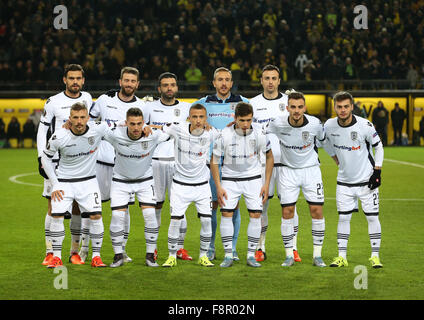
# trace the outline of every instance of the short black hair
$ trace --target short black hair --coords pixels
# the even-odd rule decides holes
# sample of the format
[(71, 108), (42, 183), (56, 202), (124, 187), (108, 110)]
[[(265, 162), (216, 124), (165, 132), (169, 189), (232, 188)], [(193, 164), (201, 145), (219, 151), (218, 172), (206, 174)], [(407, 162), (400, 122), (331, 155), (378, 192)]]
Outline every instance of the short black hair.
[(190, 113), (192, 109), (195, 110), (203, 110), (207, 113), (206, 107), (201, 104), (198, 103), (193, 105), (190, 108)]
[(353, 96), (348, 92), (346, 91), (339, 91), (333, 96), (333, 100), (334, 104), (337, 102), (342, 101), (348, 99), (349, 99), (351, 104), (355, 103), (354, 102)]
[(85, 76), (83, 67), (81, 65), (77, 64), (69, 64), (65, 66), (64, 71), (64, 75), (62, 75), (66, 78), (69, 71), (81, 71), (83, 77)]
[(127, 120), (130, 116), (134, 116), (136, 117), (141, 116), (144, 120), (143, 112), (138, 108), (135, 107), (128, 109), (126, 115)]
[(305, 98), (303, 93), (301, 92), (295, 91), (291, 91), (288, 95), (288, 100), (292, 99), (295, 100), (303, 99), (305, 102)]
[(161, 81), (162, 79), (167, 78), (172, 78), (176, 80), (176, 81), (178, 80), (176, 74), (169, 72), (165, 72), (161, 74), (160, 74), (158, 79), (158, 83), (160, 87)]
[(277, 71), (277, 72), (280, 78), (280, 71), (278, 67), (274, 65), (270, 64), (267, 65), (262, 68), (262, 73), (261, 77), (265, 71)]
[(253, 108), (251, 104), (244, 102), (240, 102), (236, 105), (235, 110), (235, 118), (247, 116), (251, 114), (253, 115)]

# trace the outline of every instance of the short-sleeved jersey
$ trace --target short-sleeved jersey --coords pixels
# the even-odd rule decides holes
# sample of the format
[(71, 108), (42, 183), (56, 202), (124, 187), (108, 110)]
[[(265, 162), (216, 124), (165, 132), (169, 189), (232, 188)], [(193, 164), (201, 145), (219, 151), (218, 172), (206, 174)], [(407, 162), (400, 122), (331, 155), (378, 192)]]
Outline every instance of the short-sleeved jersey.
[[(127, 102), (120, 99), (117, 91), (113, 97), (111, 97), (105, 94), (101, 95), (94, 103), (90, 110), (90, 117), (94, 119), (100, 118), (101, 120), (105, 122), (111, 127), (115, 122), (126, 120), (126, 112), (131, 108), (140, 108), (143, 112), (145, 103), (135, 95), (132, 100)], [(108, 165), (113, 165), (115, 156), (113, 147), (106, 141), (102, 141), (99, 150), (97, 162)]]
[(279, 141), (281, 156), (281, 163), (285, 166), (292, 168), (304, 168), (319, 165), (317, 142), (317, 139), (323, 141), (325, 138), (324, 130), (321, 121), (316, 117), (308, 115), (304, 115), (303, 124), (296, 128), (289, 123), (289, 116), (285, 116), (281, 116), (270, 121), (267, 129), (267, 133), (273, 133), (278, 137)]
[(192, 105), (200, 104), (206, 107), (207, 113), (207, 120), (209, 124), (213, 127), (217, 129), (224, 129), (230, 122), (234, 121), (235, 106), (240, 102), (244, 102), (249, 103), (248, 99), (240, 95), (236, 95), (231, 93), (229, 97), (225, 101), (218, 98), (216, 94), (207, 96), (193, 103)]
[(223, 156), (222, 173), (222, 177), (233, 178), (247, 178), (261, 175), (262, 169), (260, 158), (261, 153), (265, 153), (271, 150), (271, 145), (265, 134), (264, 130), (253, 125), (249, 134), (245, 135), (236, 130), (234, 126), (223, 128), (220, 138), (216, 139), (213, 148), (213, 154), (217, 159)]
[[(182, 123), (186, 122), (188, 117), (189, 117), (190, 103), (185, 102), (176, 100), (174, 105), (166, 105), (162, 103), (160, 99), (152, 102), (146, 103), (145, 109), (146, 111), (145, 116), (145, 120), (146, 124), (162, 126), (172, 123)], [(154, 153), (153, 158), (174, 158), (174, 143), (172, 139), (158, 145)]]
[(98, 148), (102, 138), (109, 129), (107, 123), (93, 122), (87, 122), (87, 130), (82, 135), (75, 135), (72, 131), (61, 128), (54, 133), (47, 144), (44, 152), (48, 157), (52, 158), (56, 152), (60, 152), (60, 158), (57, 173), (58, 179), (78, 179), (90, 177), (96, 175), (95, 165), (96, 163)]
[[(266, 126), (271, 120), (281, 116), (289, 115), (286, 108), (288, 104), (288, 96), (285, 94), (279, 93), (275, 99), (268, 99), (264, 97), (263, 93), (250, 99), (250, 102), (253, 108), (254, 113), (253, 116), (253, 122), (259, 124)], [(267, 136), (271, 143), (271, 148), (273, 153), (274, 159), (274, 164), (279, 164), (281, 155), (280, 152), (279, 140), (272, 132)]]
[[(50, 130), (50, 137), (57, 130), (61, 128), (64, 123), (69, 119), (70, 114), (70, 110), (73, 104), (81, 102), (90, 110), (93, 102), (92, 97), (88, 92), (81, 91), (79, 97), (75, 98), (70, 97), (65, 94), (65, 90), (59, 93), (48, 98), (44, 106), (44, 110), (40, 119), (40, 126), (43, 125), (47, 126)], [(38, 156), (40, 156), (46, 146), (47, 141), (49, 137), (47, 136), (40, 137), (37, 141)], [(58, 155), (55, 155), (54, 159), (58, 159)]]
[(180, 182), (195, 184), (209, 181), (210, 175), (210, 171), (207, 166), (208, 160), (210, 157), (210, 147), (213, 143), (214, 140), (219, 138), (220, 132), (213, 128), (208, 131), (204, 130), (202, 134), (198, 135), (193, 135), (190, 131), (191, 123), (184, 123), (178, 125), (172, 124), (163, 127), (163, 131), (174, 138), (175, 154), (175, 168), (174, 179)]
[(159, 130), (155, 130), (148, 136), (142, 135), (139, 139), (135, 140), (131, 139), (128, 135), (128, 127), (117, 127), (111, 129), (107, 132), (104, 138), (107, 141), (114, 147), (116, 156), (113, 171), (113, 177), (122, 180), (135, 180), (152, 177), (152, 156), (158, 144), (169, 139), (170, 137)]
[(372, 174), (375, 163), (372, 148), (381, 143), (380, 139), (373, 125), (366, 119), (352, 115), (352, 121), (350, 125), (345, 127), (340, 126), (336, 118), (328, 119), (324, 126), (326, 137), (326, 141), (334, 152), (338, 159), (339, 163), (339, 167), (337, 181), (348, 184), (352, 184), (368, 182), (369, 178)]

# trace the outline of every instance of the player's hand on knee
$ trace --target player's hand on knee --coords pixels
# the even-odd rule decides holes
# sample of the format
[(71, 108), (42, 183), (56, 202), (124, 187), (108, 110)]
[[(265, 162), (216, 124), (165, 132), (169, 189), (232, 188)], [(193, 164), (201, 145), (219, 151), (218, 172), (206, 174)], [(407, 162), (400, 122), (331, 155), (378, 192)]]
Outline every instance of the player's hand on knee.
[(370, 178), (368, 183), (368, 187), (372, 190), (380, 186), (381, 184), (381, 169), (374, 169), (374, 171)]
[(62, 190), (56, 190), (54, 191), (53, 191), (51, 195), (51, 199), (54, 201), (58, 201), (58, 202), (62, 200), (63, 200), (64, 191)]

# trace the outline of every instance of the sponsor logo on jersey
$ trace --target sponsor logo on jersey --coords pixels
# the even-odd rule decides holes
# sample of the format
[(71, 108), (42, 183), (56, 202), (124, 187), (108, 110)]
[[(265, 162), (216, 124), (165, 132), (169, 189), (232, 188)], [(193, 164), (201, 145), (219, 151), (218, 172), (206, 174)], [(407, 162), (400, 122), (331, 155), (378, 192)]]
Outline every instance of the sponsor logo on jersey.
[(69, 145), (65, 145), (65, 149), (67, 147), (72, 147), (77, 145), (75, 144), (71, 144)]
[(302, 150), (309, 148), (311, 145), (311, 143), (307, 144), (308, 145), (298, 146), (294, 146), (286, 145), (281, 141), (279, 141), (280, 145), (281, 145), (285, 148), (287, 149)]
[(342, 146), (334, 144), (333, 145), (334, 147), (338, 149), (349, 151), (353, 151), (360, 150), (361, 146), (356, 147), (352, 146), (350, 147), (346, 146)]
[(115, 106), (107, 105), (106, 107), (108, 108), (117, 109), (119, 109)]
[(163, 112), (161, 113), (165, 112), (163, 110), (153, 109), (153, 112)]

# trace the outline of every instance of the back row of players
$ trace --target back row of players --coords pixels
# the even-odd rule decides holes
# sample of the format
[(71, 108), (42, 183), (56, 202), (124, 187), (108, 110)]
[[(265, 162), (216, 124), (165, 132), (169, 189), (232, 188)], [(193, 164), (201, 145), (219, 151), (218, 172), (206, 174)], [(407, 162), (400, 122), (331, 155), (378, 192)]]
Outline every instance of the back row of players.
[[(383, 159), (382, 144), (371, 123), (352, 114), (353, 98), (348, 92), (339, 92), (333, 97), (337, 118), (329, 119), (323, 126), (317, 118), (306, 114), (306, 103), (302, 93), (293, 91), (283, 94), (278, 91), (280, 80), (279, 69), (272, 65), (264, 66), (261, 79), (264, 92), (248, 101), (245, 97), (231, 93), (232, 83), (231, 71), (222, 67), (215, 70), (213, 82), (217, 92), (190, 104), (176, 99), (178, 89), (176, 76), (171, 73), (161, 74), (158, 85), (159, 100), (145, 102), (134, 95), (139, 85), (139, 71), (128, 66), (121, 70), (120, 90), (110, 90), (93, 102), (90, 93), (81, 91), (84, 83), (84, 72), (81, 66), (73, 64), (66, 67), (64, 75), (65, 91), (47, 99), (38, 131), (37, 140), (40, 173), (46, 178), (43, 194), (49, 201), (45, 222), (46, 256), (42, 264), (52, 268), (62, 265), (61, 254), (64, 235), (64, 216), (72, 212), (70, 225), (72, 241), (69, 261), (74, 264), (85, 264), (91, 238), (93, 267), (104, 267), (100, 254), (104, 230), (101, 212), (102, 202), (111, 200), (112, 215), (110, 233), (115, 256), (111, 267), (117, 267), (131, 261), (125, 250), (130, 228), (129, 205), (134, 204), (137, 197), (145, 222), (146, 266), (157, 267), (157, 241), (161, 220), (161, 212), (167, 189), (170, 197), (171, 218), (168, 233), (169, 256), (163, 266), (174, 267), (178, 259), (193, 260), (183, 246), (187, 225), (185, 212), (190, 202), (195, 202), (201, 224), (199, 265), (213, 267), (217, 222), (216, 213), (219, 204), (222, 215), (220, 229), (225, 255), (220, 267), (229, 267), (239, 258), (236, 249), (240, 225), (239, 198), (243, 195), (249, 212), (247, 265), (258, 268), (266, 258), (265, 239), (268, 223), (269, 199), (273, 197), (275, 184), (282, 208), (281, 232), (286, 253), (282, 266), (291, 266), (300, 259), (296, 245), (298, 222), (296, 204), (301, 188), (309, 206), (312, 219), (313, 264), (320, 267), (326, 266), (321, 256), (325, 227), (323, 214), (324, 194), (317, 148), (322, 145), (339, 167), (336, 198), (339, 221), (337, 232), (339, 255), (329, 266), (339, 267), (348, 266), (346, 254), (352, 213), (358, 210), (358, 198), (367, 218), (372, 251), (370, 261), (374, 268), (382, 267), (379, 257), (381, 230), (379, 219), (378, 189)], [(61, 128), (68, 121), (67, 128)]]

